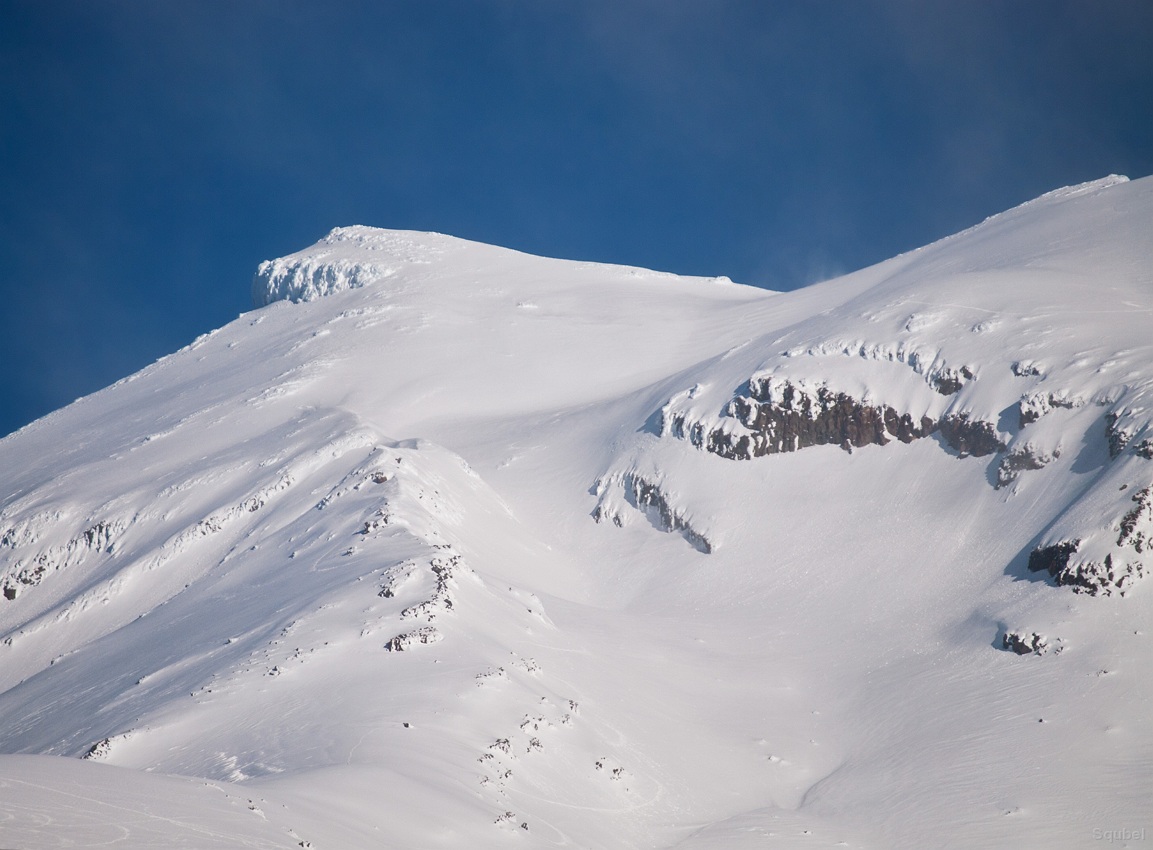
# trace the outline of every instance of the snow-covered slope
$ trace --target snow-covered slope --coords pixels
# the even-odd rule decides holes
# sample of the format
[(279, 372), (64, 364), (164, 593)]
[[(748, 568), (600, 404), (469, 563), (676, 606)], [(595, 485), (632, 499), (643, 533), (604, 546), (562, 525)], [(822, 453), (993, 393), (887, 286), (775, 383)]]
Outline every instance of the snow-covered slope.
[(0, 440), (0, 754), (0, 846), (175, 846), (727, 848), (761, 847), (1086, 846), (1098, 835), (1146, 826), (1153, 775), (1148, 579), (1153, 512), (1153, 181), (1112, 178), (1052, 193), (935, 244), (845, 277), (787, 294), (630, 268), (540, 258), (435, 234), (340, 227), (311, 249), (261, 265), (252, 287), (256, 310), (133, 376)]

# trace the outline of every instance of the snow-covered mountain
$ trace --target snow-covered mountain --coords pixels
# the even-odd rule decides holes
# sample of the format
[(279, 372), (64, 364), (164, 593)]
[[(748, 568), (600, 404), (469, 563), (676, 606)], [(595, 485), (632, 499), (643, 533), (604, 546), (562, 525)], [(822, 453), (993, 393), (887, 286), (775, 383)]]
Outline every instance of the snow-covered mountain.
[(1115, 177), (1051, 193), (940, 242), (844, 277), (788, 294), (625, 267), (547, 259), (435, 234), (339, 227), (310, 249), (262, 264), (252, 286), (256, 309), (154, 365), (0, 440), (0, 847), (576, 847), (580, 848), (1081, 847), (1153, 835), (1153, 656), (1147, 631), (1153, 608), (1153, 182)]

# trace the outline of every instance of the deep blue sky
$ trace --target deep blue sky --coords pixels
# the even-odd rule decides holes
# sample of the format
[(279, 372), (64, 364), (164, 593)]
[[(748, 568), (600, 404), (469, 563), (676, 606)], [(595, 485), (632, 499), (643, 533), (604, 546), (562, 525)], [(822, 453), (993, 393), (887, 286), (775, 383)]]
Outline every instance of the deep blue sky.
[(250, 308), (248, 287), (258, 261), (304, 248), (338, 224), (439, 231), (546, 255), (633, 264), (690, 274), (724, 274), (743, 282), (785, 290), (860, 267), (939, 238), (1048, 190), (1117, 172), (1140, 178), (1153, 172), (1153, 3), (1143, 0), (1012, 2), (693, 0), (423, 0), (364, 2), (278, 0), (0, 0), (0, 435), (136, 370)]

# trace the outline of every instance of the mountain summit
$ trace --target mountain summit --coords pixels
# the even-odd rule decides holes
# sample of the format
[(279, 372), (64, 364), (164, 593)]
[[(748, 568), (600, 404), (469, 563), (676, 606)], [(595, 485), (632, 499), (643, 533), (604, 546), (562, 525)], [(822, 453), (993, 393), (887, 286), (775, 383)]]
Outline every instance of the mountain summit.
[(1144, 826), (1153, 758), (1148, 624), (1153, 608), (1153, 181), (1112, 177), (1050, 193), (944, 240), (846, 276), (789, 293), (627, 267), (548, 259), (436, 234), (342, 226), (307, 250), (261, 264), (251, 287), (257, 309), (134, 375), (0, 440), (0, 781), (5, 800), (0, 846), (250, 847), (536, 847), (657, 848), (1013, 846), (1077, 847)]

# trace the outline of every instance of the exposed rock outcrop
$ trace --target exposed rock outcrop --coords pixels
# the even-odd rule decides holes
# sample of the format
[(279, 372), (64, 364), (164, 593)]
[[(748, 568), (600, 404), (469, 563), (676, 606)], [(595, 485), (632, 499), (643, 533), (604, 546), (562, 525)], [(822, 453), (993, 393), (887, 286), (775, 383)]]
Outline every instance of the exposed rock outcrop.
[(1066, 390), (1062, 390), (1055, 392), (1035, 391), (1022, 397), (1018, 403), (1018, 411), (1019, 427), (1023, 428), (1037, 421), (1043, 416), (1055, 408), (1071, 409), (1085, 405), (1083, 399)]
[(1042, 370), (1039, 364), (1032, 360), (1025, 360), (1021, 361), (1016, 361), (1011, 364), (1011, 371), (1014, 376), (1023, 377), (1042, 376)]
[(1055, 449), (1051, 452), (1046, 452), (1031, 443), (1026, 443), (1022, 446), (1015, 447), (1002, 458), (997, 471), (997, 489), (1001, 488), (1013, 482), (1022, 471), (1040, 469), (1060, 456), (1060, 449)]
[(1069, 540), (1035, 548), (1030, 554), (1028, 562), (1028, 569), (1032, 572), (1046, 572), (1057, 580), (1059, 584), (1063, 583), (1060, 578), (1068, 568), (1071, 559), (1080, 546), (1081, 540)]
[(774, 376), (750, 378), (747, 395), (736, 395), (724, 410), (730, 420), (707, 429), (702, 423), (691, 421), (685, 413), (666, 407), (664, 427), (665, 432), (721, 457), (743, 460), (820, 445), (837, 445), (849, 451), (868, 445), (886, 445), (894, 438), (906, 444), (939, 431), (946, 442), (963, 455), (984, 456), (1005, 448), (993, 423), (962, 414), (947, 414), (937, 420), (900, 411), (886, 404), (869, 403), (821, 384), (816, 385)]
[[(99, 521), (63, 545), (52, 546), (29, 557), (15, 561), (0, 573), (0, 592), (5, 600), (11, 601), (16, 599), (24, 589), (38, 585), (50, 573), (78, 563), (91, 554), (108, 554), (113, 551), (115, 540), (129, 524), (125, 521)], [(0, 545), (17, 548), (22, 544), (27, 545), (35, 542), (39, 537), (28, 532), (23, 526), (12, 526), (0, 539)]]
[(443, 635), (436, 628), (429, 626), (424, 626), (413, 631), (397, 635), (392, 638), (383, 647), (390, 652), (397, 652), (406, 651), (420, 645), (426, 645), (438, 642), (443, 639)]
[(1148, 549), (1153, 549), (1153, 487), (1147, 487), (1135, 494), (1131, 500), (1137, 504), (1120, 521), (1120, 530), (1116, 546), (1121, 547), (1126, 546), (1132, 548), (1138, 555), (1142, 554)]
[[(435, 587), (430, 598), (405, 608), (400, 612), (401, 619), (425, 618), (430, 622), (434, 621), (438, 613), (452, 611), (455, 605), (449, 590), (455, 585), (455, 570), (463, 565), (461, 555), (453, 553), (446, 558), (434, 557), (430, 563), (430, 569), (435, 579)], [(384, 595), (383, 589), (380, 595)]]
[(679, 533), (695, 548), (704, 553), (712, 553), (715, 548), (714, 542), (694, 526), (686, 515), (674, 507), (660, 485), (635, 472), (631, 471), (598, 481), (597, 487), (600, 500), (592, 515), (597, 523), (610, 519), (618, 528), (625, 524), (622, 506), (613, 494), (623, 492), (624, 501), (633, 508), (645, 514), (653, 524), (664, 531)]
[[(1031, 654), (1040, 656), (1048, 653), (1051, 648), (1051, 642), (1049, 638), (1036, 632), (1018, 631), (1007, 631), (1002, 638), (1002, 648), (1020, 655), (1026, 655)], [(1063, 649), (1059, 644), (1053, 652), (1058, 655)]]
[(975, 375), (968, 366), (963, 366), (958, 369), (945, 368), (929, 377), (929, 382), (938, 393), (948, 396), (955, 394), (969, 381), (974, 379)]
[(947, 414), (941, 418), (938, 424), (941, 435), (948, 444), (962, 454), (980, 457), (999, 452), (1005, 448), (993, 423), (983, 420), (971, 418), (969, 414)]
[(1153, 548), (1153, 487), (1146, 487), (1131, 497), (1135, 505), (1117, 523), (1118, 536), (1113, 544), (1104, 546), (1103, 555), (1100, 547), (1092, 554), (1083, 551), (1083, 541), (1079, 539), (1065, 540), (1038, 547), (1031, 552), (1028, 564), (1029, 569), (1036, 572), (1045, 571), (1059, 584), (1090, 595), (1111, 595), (1115, 592), (1124, 594), (1135, 580), (1143, 577), (1148, 570)]
[(101, 760), (105, 758), (110, 754), (112, 742), (111, 738), (104, 738), (93, 745), (82, 757), (83, 760)]
[(711, 541), (695, 529), (684, 516), (672, 508), (664, 494), (658, 486), (638, 476), (631, 476), (632, 494), (637, 505), (652, 517), (659, 519), (659, 523), (666, 531), (678, 532), (697, 549), (705, 553), (710, 553), (714, 550)]
[(1107, 415), (1106, 424), (1106, 434), (1111, 459), (1118, 457), (1124, 450), (1133, 436), (1131, 429), (1122, 425), (1123, 411), (1112, 411)]

